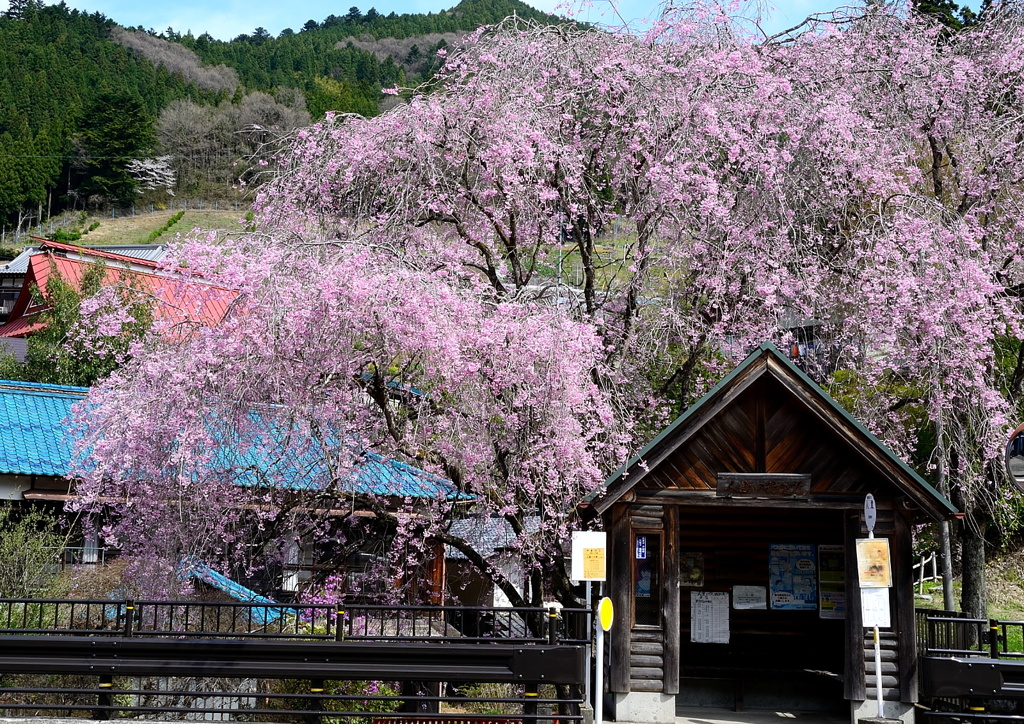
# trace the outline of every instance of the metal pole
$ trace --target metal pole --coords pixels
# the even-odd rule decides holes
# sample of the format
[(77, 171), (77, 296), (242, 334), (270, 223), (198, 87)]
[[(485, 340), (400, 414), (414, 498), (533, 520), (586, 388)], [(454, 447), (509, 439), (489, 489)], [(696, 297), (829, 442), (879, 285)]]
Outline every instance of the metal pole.
[[(882, 673), (879, 630), (877, 625), (873, 627), (874, 641), (874, 660), (875, 666), (876, 688), (877, 718), (884, 719), (884, 706), (882, 688)], [(869, 528), (868, 535), (869, 539), (874, 539), (873, 525)]]
[(879, 630), (876, 625), (873, 630), (874, 632), (874, 655), (876, 682), (876, 691), (877, 715), (879, 719), (884, 719), (884, 709), (882, 687), (882, 673), (879, 634)]
[(596, 636), (595, 641), (595, 647), (596, 669), (595, 673), (594, 720), (595, 724), (602, 724), (603, 710), (603, 655), (604, 633), (602, 626), (595, 615)]
[[(593, 613), (594, 611), (592, 604), (592, 582), (588, 580), (585, 584), (586, 588), (586, 608), (592, 612), (592, 617), (594, 624), (600, 628), (597, 615)], [(592, 692), (591, 685), (591, 678), (589, 666), (585, 678), (585, 682), (584, 697), (585, 701), (592, 702), (591, 694)], [(586, 654), (586, 660), (590, 663), (590, 644), (589, 641), (585, 648)]]

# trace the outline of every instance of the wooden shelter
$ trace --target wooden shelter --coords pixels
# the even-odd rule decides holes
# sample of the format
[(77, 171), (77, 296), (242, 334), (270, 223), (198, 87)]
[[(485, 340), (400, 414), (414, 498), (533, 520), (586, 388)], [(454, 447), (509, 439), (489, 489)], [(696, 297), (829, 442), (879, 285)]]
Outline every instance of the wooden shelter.
[(893, 585), (888, 591), (892, 626), (882, 629), (885, 715), (912, 721), (917, 693), (911, 531), (914, 524), (954, 516), (954, 507), (853, 418), (773, 346), (765, 343), (606, 482), (603, 492), (586, 502), (609, 531), (609, 590), (617, 615), (611, 634), (609, 683), (619, 721), (673, 721), (677, 698), (683, 704), (850, 708), (851, 716), (874, 715), (873, 637), (863, 627), (855, 541), (867, 537), (863, 514), (866, 494), (873, 494), (877, 507), (876, 537), (889, 541)]

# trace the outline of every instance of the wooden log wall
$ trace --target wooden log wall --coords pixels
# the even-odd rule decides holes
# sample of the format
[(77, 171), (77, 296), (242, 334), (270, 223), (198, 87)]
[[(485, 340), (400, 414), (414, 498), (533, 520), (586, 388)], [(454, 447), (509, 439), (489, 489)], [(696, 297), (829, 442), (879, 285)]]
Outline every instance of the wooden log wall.
[[(902, 701), (902, 696), (900, 685), (900, 668), (897, 635), (891, 632), (880, 632), (880, 644), (883, 699), (887, 701)], [(863, 649), (866, 686), (866, 700), (876, 700), (876, 683), (873, 632), (864, 636)]]
[[(631, 610), (629, 619), (630, 625), (629, 652), (629, 690), (644, 692), (664, 692), (665, 619), (663, 615), (660, 627), (637, 627), (632, 625), (635, 616)], [(664, 549), (668, 537), (665, 522), (665, 507), (658, 505), (632, 505), (630, 509), (630, 530), (651, 533), (660, 533), (661, 550), (655, 552), (664, 562)], [(667, 590), (665, 576), (661, 576), (661, 598), (663, 611)], [(626, 577), (632, 590), (632, 575)], [(635, 606), (635, 599), (631, 604)]]

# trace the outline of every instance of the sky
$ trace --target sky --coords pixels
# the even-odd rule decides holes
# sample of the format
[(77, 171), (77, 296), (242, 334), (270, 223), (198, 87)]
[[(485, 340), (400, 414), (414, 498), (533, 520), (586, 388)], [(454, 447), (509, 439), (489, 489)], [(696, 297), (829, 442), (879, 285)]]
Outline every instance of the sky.
[[(383, 14), (439, 12), (455, 6), (459, 0), (306, 0), (290, 3), (279, 0), (219, 0), (216, 4), (206, 0), (172, 0), (161, 2), (138, 0), (64, 0), (68, 6), (91, 13), (97, 11), (121, 25), (163, 31), (170, 27), (181, 34), (190, 31), (196, 36), (205, 32), (225, 41), (261, 26), (275, 36), (285, 28), (300, 29), (308, 19), (320, 21), (329, 15), (344, 15), (354, 5), (364, 12), (372, 7)], [(645, 18), (655, 18), (662, 0), (569, 0), (525, 0), (536, 9), (564, 14), (566, 5), (590, 5), (572, 16), (586, 22), (618, 23), (610, 8), (614, 5), (619, 14), (633, 26), (642, 30)], [(770, 34), (794, 26), (809, 14), (830, 11), (841, 5), (859, 4), (860, 0), (777, 0), (771, 2), (743, 1), (749, 18), (762, 6), (763, 28)], [(0, 0), (0, 11), (7, 10), (8, 0)], [(976, 8), (980, 0), (969, 0), (966, 4)]]

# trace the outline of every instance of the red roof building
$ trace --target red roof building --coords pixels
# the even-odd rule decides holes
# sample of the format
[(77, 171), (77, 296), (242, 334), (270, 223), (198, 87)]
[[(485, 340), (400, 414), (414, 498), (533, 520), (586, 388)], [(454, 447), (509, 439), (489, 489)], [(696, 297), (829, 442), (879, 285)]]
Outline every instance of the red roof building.
[[(80, 286), (85, 271), (93, 264), (103, 264), (105, 268), (104, 285), (130, 283), (133, 288), (152, 297), (154, 301), (153, 312), (154, 323), (174, 334), (173, 330), (182, 326), (215, 326), (221, 322), (237, 295), (237, 291), (220, 287), (192, 278), (188, 279), (158, 270), (158, 262), (92, 249), (88, 249), (46, 240), (30, 258), (26, 275), (18, 298), (14, 304), (7, 322), (0, 327), (0, 338), (24, 338), (46, 326), (40, 314), (47, 309), (46, 292), (47, 283), (54, 274), (76, 288)], [(44, 297), (40, 304), (32, 296), (32, 287), (38, 287)]]

